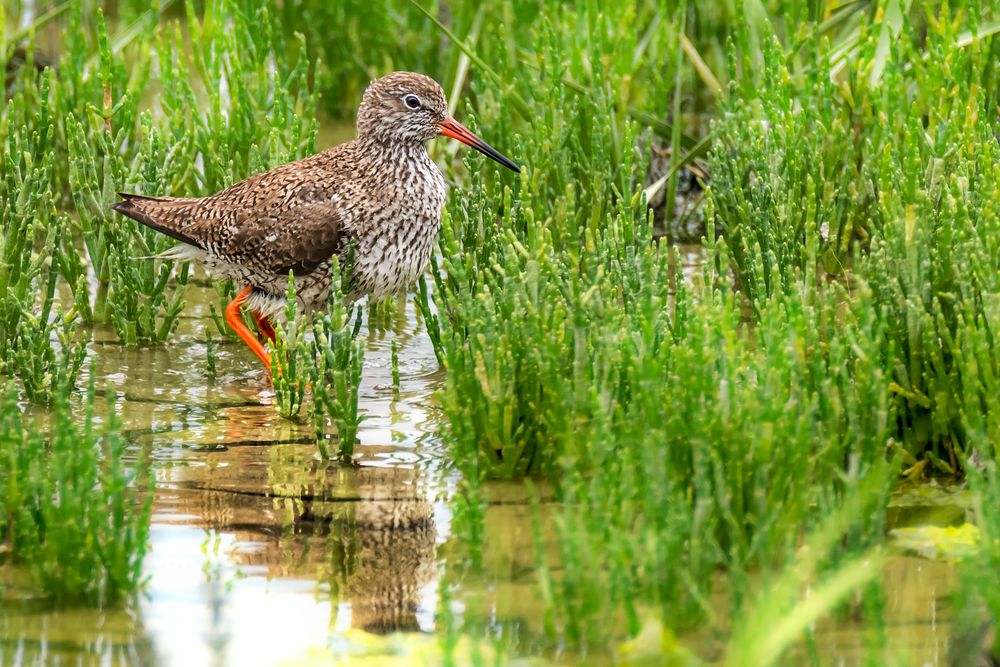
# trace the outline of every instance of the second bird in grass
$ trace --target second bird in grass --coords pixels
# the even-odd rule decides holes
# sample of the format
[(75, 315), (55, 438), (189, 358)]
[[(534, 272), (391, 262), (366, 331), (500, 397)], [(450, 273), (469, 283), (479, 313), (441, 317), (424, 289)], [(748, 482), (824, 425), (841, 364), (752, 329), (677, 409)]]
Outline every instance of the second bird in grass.
[(273, 331), (267, 319), (283, 311), (289, 271), (293, 272), (298, 300), (305, 309), (325, 307), (332, 279), (332, 257), (352, 256), (349, 299), (367, 295), (376, 300), (404, 289), (423, 273), (434, 246), (446, 193), (443, 176), (426, 152), (425, 142), (442, 135), (459, 140), (517, 173), (517, 165), (470, 132), (450, 116), (443, 91), (435, 80), (417, 73), (395, 72), (373, 82), (365, 92), (357, 115), (357, 138), (312, 156), (258, 174), (210, 196), (199, 198), (156, 197), (119, 193), (123, 200), (111, 208), (180, 242), (163, 257), (200, 260), (212, 275), (232, 279), (242, 288), (226, 310), (227, 322), (269, 369), (271, 359), (265, 347), (243, 323), (239, 311), (245, 305), (252, 310), (262, 332), (273, 340)]

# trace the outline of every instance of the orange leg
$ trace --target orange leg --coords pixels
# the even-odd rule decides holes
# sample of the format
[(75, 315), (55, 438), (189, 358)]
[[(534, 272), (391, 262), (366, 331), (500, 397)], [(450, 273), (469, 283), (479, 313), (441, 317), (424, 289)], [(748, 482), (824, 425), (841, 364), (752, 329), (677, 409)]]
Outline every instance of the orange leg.
[(254, 311), (253, 315), (257, 324), (259, 331), (269, 340), (274, 344), (276, 341), (276, 335), (273, 327), (267, 318), (258, 311)]
[(259, 358), (270, 372), (271, 368), (271, 357), (263, 345), (246, 326), (241, 319), (240, 308), (252, 292), (252, 287), (245, 287), (226, 308), (226, 319), (228, 324)]

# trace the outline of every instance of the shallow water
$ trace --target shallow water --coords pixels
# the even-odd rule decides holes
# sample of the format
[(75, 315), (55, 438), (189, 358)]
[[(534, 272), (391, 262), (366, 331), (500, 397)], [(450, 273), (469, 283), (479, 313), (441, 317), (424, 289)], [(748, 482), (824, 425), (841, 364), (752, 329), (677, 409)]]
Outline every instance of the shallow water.
[[(221, 338), (209, 316), (209, 304), (219, 304), (215, 291), (203, 280), (189, 286), (187, 313), (169, 344), (137, 349), (122, 348), (111, 332), (98, 331), (90, 347), (100, 386), (118, 394), (118, 409), (133, 452), (146, 451), (154, 461), (155, 493), (147, 592), (136, 607), (119, 611), (53, 610), (19, 581), (17, 572), (1, 570), (0, 663), (189, 665), (334, 664), (330, 656), (379, 656), (388, 664), (414, 664), (417, 655), (433, 664), (438, 640), (426, 634), (434, 630), (440, 578), (460, 550), (452, 547), (450, 499), (457, 481), (437, 433), (439, 426), (433, 395), (442, 380), (431, 345), (410, 300), (401, 299), (386, 331), (361, 330), (368, 343), (360, 405), (366, 417), (359, 432), (358, 467), (321, 463), (312, 442), (312, 425), (282, 420), (270, 403), (274, 394), (256, 358), (238, 341)], [(496, 485), (487, 517), (486, 577), (460, 582), (453, 589), (453, 612), (475, 616), (496, 627), (513, 624), (524, 634), (521, 649), (529, 651), (542, 626), (533, 580), (534, 554), (529, 504), (518, 485)], [(950, 624), (946, 601), (953, 583), (951, 565), (902, 555), (886, 564), (888, 640), (911, 665), (944, 665)], [(824, 664), (853, 665), (863, 662), (864, 636), (856, 622), (827, 622), (815, 632)], [(206, 370), (206, 327), (217, 342), (216, 376)], [(401, 382), (397, 393), (391, 383), (391, 344), (398, 344)], [(712, 655), (711, 639), (694, 633), (686, 639), (703, 655)], [(701, 258), (696, 249), (683, 249), (680, 261), (693, 268)], [(582, 662), (567, 656), (548, 658), (564, 664)], [(591, 656), (588, 664), (605, 664), (608, 656)]]

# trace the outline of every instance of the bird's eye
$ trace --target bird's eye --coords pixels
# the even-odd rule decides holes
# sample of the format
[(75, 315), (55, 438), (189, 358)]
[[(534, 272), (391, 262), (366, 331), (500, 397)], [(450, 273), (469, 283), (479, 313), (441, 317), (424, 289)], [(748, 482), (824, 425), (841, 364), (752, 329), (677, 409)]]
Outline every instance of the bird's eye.
[(417, 109), (421, 107), (421, 102), (418, 96), (411, 94), (407, 94), (403, 100), (406, 106), (410, 109)]

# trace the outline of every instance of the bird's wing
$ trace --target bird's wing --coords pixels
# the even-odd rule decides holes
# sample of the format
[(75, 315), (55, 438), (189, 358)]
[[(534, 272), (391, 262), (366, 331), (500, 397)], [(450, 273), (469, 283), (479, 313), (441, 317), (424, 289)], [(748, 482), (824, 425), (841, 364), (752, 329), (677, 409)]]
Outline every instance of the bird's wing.
[(337, 203), (347, 186), (345, 173), (318, 172), (304, 160), (287, 164), (249, 178), (211, 196), (195, 199), (158, 198), (124, 195), (126, 200), (113, 206), (118, 211), (182, 242), (205, 250), (225, 261), (248, 266), (265, 273), (286, 274), (290, 270), (299, 275), (307, 274), (346, 246), (347, 236)]
[(330, 198), (296, 201), (294, 206), (266, 212), (248, 211), (241, 215), (230, 238), (216, 248), (216, 254), (232, 261), (250, 265), (263, 272), (281, 274), (292, 271), (297, 275), (308, 274), (343, 249), (346, 235), (336, 203)]

